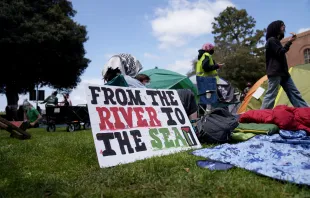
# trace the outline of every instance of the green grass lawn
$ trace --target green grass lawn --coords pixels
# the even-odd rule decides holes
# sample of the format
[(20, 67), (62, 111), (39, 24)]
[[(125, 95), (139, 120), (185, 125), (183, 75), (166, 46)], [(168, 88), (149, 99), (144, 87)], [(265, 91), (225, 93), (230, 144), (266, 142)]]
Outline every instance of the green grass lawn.
[[(284, 183), (237, 168), (226, 171), (211, 171), (197, 167), (195, 161), (202, 158), (193, 156), (186, 152), (160, 157), (156, 157), (145, 160), (110, 168), (100, 169), (98, 163), (91, 131), (82, 131), (71, 133), (59, 129), (54, 133), (48, 133), (43, 129), (31, 129), (32, 139), (22, 141), (10, 138), (6, 131), (0, 130), (0, 197), (88, 197), (212, 197), (305, 197), (310, 197), (310, 189), (306, 187), (299, 187), (295, 185)], [(189, 168), (188, 173), (184, 168)]]

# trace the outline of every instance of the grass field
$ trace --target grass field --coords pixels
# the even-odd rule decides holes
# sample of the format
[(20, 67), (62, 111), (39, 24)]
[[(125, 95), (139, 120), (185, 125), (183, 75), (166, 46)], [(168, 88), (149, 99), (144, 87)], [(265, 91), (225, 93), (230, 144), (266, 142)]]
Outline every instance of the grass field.
[(30, 129), (33, 138), (29, 140), (22, 141), (10, 138), (6, 131), (0, 130), (0, 197), (126, 197), (249, 197), (310, 197), (310, 189), (306, 187), (301, 187), (267, 178), (242, 169), (236, 168), (226, 171), (211, 171), (197, 167), (195, 163), (200, 158), (191, 155), (187, 152), (161, 157), (157, 157), (111, 168), (100, 169), (98, 164), (91, 132), (83, 131), (69, 133), (64, 130), (53, 133), (48, 133), (43, 129)]

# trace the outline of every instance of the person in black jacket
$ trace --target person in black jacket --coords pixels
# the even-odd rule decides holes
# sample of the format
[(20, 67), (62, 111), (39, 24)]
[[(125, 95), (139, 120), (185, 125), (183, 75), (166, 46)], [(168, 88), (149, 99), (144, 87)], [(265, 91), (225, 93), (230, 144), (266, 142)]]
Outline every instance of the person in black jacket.
[(278, 88), (280, 84), (286, 93), (291, 103), (295, 107), (308, 107), (307, 103), (303, 99), (300, 93), (296, 87), (288, 71), (288, 66), (286, 56), (286, 52), (288, 52), (291, 45), (296, 39), (296, 35), (293, 35), (289, 40), (283, 47), (280, 42), (284, 37), (285, 29), (285, 25), (283, 21), (280, 20), (272, 22), (267, 28), (266, 41), (265, 49), (266, 49), (265, 55), (266, 57), (266, 70), (268, 78), (268, 88), (265, 96), (263, 102), (261, 109), (272, 109), (274, 106), (276, 97), (278, 93)]

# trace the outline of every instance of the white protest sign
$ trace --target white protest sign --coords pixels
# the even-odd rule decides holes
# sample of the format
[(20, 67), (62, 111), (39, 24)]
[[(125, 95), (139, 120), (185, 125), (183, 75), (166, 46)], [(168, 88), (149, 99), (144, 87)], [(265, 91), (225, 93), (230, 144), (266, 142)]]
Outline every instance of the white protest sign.
[(193, 129), (176, 91), (172, 90), (137, 89), (125, 87), (87, 85), (86, 88), (87, 101), (93, 136), (100, 167), (109, 167), (132, 162), (154, 156), (165, 155), (195, 148), (202, 148)]

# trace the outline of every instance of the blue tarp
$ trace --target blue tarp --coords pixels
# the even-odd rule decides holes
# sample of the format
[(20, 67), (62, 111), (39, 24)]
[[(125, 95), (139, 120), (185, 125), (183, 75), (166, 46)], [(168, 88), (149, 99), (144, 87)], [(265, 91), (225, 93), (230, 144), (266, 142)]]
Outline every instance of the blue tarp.
[(301, 184), (310, 185), (310, 144), (301, 144), (279, 143), (273, 142), (279, 140), (288, 140), (283, 138), (278, 134), (276, 134), (271, 136), (261, 135), (256, 136), (249, 140), (238, 144), (225, 144), (214, 147), (197, 150), (192, 153), (195, 155), (211, 159), (211, 160), (229, 164), (237, 167), (246, 169), (269, 177), (290, 182), (297, 184)]

